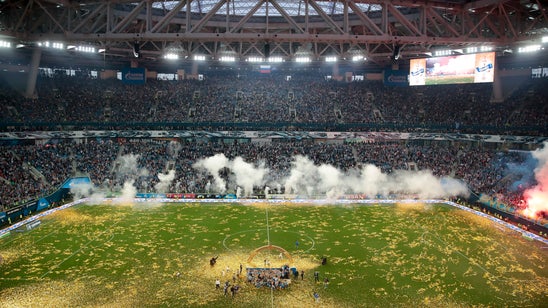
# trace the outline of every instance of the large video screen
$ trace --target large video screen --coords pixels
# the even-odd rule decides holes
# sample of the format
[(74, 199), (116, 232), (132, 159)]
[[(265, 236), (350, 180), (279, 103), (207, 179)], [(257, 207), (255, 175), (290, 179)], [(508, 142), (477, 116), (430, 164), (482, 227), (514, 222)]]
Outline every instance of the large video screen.
[(452, 84), (467, 83), (482, 83), (493, 82), (494, 78), (495, 52), (460, 55), (430, 58), (414, 59), (410, 60), (410, 68), (409, 83), (411, 86), (422, 85)]

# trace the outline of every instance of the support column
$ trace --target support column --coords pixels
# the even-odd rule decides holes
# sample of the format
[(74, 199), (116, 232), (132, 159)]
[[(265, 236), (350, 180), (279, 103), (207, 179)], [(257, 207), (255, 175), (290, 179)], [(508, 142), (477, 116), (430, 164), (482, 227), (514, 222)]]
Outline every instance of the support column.
[(494, 72), (493, 86), (491, 98), (491, 102), (494, 103), (499, 103), (504, 101), (503, 91), (502, 86), (500, 74), (498, 67)]
[(332, 79), (335, 80), (340, 80), (338, 79), (340, 75), (339, 69), (339, 66), (337, 62), (335, 62), (334, 64), (333, 62), (332, 73)]
[(198, 61), (193, 61), (191, 71), (191, 75), (195, 77), (193, 78), (197, 78), (198, 74)]
[(33, 51), (31, 62), (29, 68), (29, 72), (26, 85), (25, 97), (30, 98), (32, 98), (35, 92), (36, 81), (37, 79), (41, 57), (41, 49), (36, 47)]

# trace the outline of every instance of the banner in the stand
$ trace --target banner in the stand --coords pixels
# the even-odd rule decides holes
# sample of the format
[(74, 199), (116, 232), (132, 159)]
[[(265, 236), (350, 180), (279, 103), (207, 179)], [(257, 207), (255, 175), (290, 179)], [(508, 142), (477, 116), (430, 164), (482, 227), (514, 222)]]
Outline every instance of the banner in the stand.
[(91, 179), (88, 177), (76, 177), (68, 180), (63, 184), (61, 188), (69, 189), (75, 186), (82, 185), (91, 185)]
[(122, 77), (122, 81), (124, 84), (139, 85), (145, 84), (146, 80), (146, 73), (145, 68), (131, 68), (130, 67), (122, 69), (121, 73)]
[(384, 84), (387, 86), (393, 86), (404, 87), (409, 86), (409, 83), (408, 78), (409, 72), (405, 70), (397, 70), (385, 69), (384, 72)]
[(50, 204), (48, 200), (44, 198), (42, 198), (38, 200), (36, 211), (40, 211), (45, 209), (49, 207)]

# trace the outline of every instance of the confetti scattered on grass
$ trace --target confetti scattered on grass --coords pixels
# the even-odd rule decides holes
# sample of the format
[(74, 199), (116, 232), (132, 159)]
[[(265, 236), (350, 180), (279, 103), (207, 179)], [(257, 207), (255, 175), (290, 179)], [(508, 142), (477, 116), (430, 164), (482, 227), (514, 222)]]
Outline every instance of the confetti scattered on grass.
[[(211, 306), (262, 307), (271, 300), (286, 307), (300, 307), (317, 306), (311, 294), (319, 292), (321, 307), (396, 306), (450, 307), (455, 306), (492, 306), (502, 302), (510, 306), (539, 306), (545, 302), (548, 283), (547, 252), (510, 232), (493, 227), (491, 222), (467, 213), (440, 205), (406, 204), (391, 206), (299, 206), (291, 204), (271, 206), (205, 205), (184, 204), (146, 207), (112, 205), (84, 205), (65, 210), (46, 218), (40, 227), (29, 232), (12, 235), (0, 241), (0, 253), (5, 261), (0, 266), (0, 307), (60, 307)], [(290, 266), (305, 271), (304, 279), (293, 279), (288, 289), (273, 291), (248, 285), (243, 274), (234, 281), (234, 276), (239, 267), (262, 267), (267, 258), (271, 266), (280, 266), (290, 261), (278, 251), (262, 251), (248, 265), (247, 260), (253, 250), (269, 242), (284, 248), (293, 257)], [(215, 290), (215, 279), (239, 284), (242, 290), (233, 298), (224, 296), (222, 290)], [(269, 212), (270, 231), (267, 235), (265, 210)], [(208, 259), (218, 256), (218, 261), (212, 268)], [(314, 282), (314, 271), (319, 273), (320, 281)], [(319, 264), (323, 256), (327, 261), (325, 265)], [(323, 279), (327, 277), (331, 283), (324, 285)]]

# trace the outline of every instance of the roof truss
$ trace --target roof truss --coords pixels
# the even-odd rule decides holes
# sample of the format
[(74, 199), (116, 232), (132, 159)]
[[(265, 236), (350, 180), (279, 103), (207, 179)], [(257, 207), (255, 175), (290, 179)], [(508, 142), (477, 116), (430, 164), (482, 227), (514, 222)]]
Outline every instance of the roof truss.
[[(311, 45), (310, 51), (312, 56), (317, 58), (335, 53), (342, 56), (347, 55), (353, 47), (364, 51), (367, 57), (379, 63), (388, 61), (398, 45), (403, 55), (413, 56), (437, 48), (458, 48), (479, 44), (503, 47), (537, 39), (548, 32), (548, 25), (546, 9), (540, 0), (502, 1), (487, 0), (471, 1), (381, 0), (299, 0), (299, 15), (292, 15), (285, 9), (283, 0), (261, 0), (245, 6), (236, 8), (237, 0), (218, 0), (207, 13), (202, 10), (203, 3), (197, 0), (170, 1), (169, 9), (165, 1), (147, 0), (136, 1), (132, 0), (6, 0), (0, 4), (0, 34), (25, 43), (29, 43), (47, 40), (78, 44), (89, 44), (106, 49), (118, 57), (133, 57), (131, 46), (137, 41), (141, 47), (141, 52), (149, 59), (161, 56), (166, 50), (176, 44), (185, 55), (204, 52), (214, 58), (224, 49), (215, 47), (222, 45), (243, 57), (262, 54), (262, 46), (267, 43), (272, 44), (271, 54), (278, 53), (282, 56), (294, 56), (298, 46)], [(363, 3), (379, 9), (363, 11)], [(200, 11), (190, 11), (196, 4)], [(342, 11), (336, 11), (335, 6), (342, 6)], [(259, 9), (267, 14), (258, 16)]]

